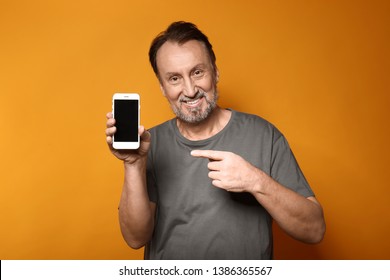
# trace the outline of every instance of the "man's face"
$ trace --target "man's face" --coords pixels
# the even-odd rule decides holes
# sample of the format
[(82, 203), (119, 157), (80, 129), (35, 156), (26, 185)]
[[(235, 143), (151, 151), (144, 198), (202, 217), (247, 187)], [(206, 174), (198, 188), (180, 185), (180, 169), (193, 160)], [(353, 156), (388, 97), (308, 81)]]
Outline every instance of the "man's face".
[(217, 72), (213, 67), (206, 49), (200, 41), (192, 40), (180, 45), (175, 42), (168, 41), (161, 46), (157, 53), (157, 64), (161, 88), (177, 117), (181, 120), (188, 123), (198, 123), (206, 119), (216, 106), (218, 97), (216, 85), (217, 81)]

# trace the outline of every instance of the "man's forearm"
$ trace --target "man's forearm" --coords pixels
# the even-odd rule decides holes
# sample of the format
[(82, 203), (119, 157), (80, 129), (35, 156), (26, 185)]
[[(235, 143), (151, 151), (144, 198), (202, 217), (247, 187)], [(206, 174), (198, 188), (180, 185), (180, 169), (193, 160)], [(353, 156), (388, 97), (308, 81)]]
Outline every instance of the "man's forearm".
[(325, 232), (325, 225), (322, 207), (319, 204), (314, 197), (307, 198), (283, 186), (274, 180), (269, 176), (260, 170), (258, 170), (258, 182), (251, 192), (262, 206), (268, 211), (273, 218), (284, 231), (294, 238), (303, 242), (310, 243), (317, 243), (321, 241)]
[(121, 230), (124, 238), (129, 246), (137, 249), (145, 245), (150, 239), (153, 231), (154, 223), (154, 213), (155, 205), (149, 201), (146, 184), (146, 158), (132, 164), (124, 164), (125, 175), (123, 188), (119, 206), (119, 217)]

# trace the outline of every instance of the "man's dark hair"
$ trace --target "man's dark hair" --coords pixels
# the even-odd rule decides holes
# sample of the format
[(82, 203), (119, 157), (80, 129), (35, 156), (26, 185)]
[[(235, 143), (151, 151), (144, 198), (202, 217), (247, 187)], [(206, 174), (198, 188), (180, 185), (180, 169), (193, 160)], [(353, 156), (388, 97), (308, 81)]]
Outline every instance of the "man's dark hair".
[(200, 31), (195, 24), (189, 22), (179, 21), (173, 23), (164, 31), (159, 34), (152, 42), (149, 52), (149, 59), (154, 72), (158, 77), (157, 61), (156, 59), (158, 51), (163, 44), (168, 41), (176, 42), (180, 44), (183, 44), (191, 40), (195, 40), (199, 41), (204, 44), (209, 55), (214, 70), (216, 70), (216, 57), (212, 48), (212, 46), (207, 37), (207, 36)]

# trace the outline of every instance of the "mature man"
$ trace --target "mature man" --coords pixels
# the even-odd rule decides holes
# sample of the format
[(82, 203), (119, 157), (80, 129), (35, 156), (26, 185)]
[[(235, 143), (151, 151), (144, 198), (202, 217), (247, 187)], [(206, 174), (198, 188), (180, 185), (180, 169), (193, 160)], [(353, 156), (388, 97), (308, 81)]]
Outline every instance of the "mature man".
[(149, 53), (150, 62), (159, 80), (162, 92), (177, 117), (147, 131), (144, 127), (140, 126), (141, 147), (134, 151), (112, 149), (112, 137), (117, 129), (111, 113), (107, 114), (107, 142), (113, 154), (124, 162), (125, 178), (119, 209), (120, 226), (125, 240), (133, 248), (139, 248), (145, 245), (145, 259), (269, 259), (273, 257), (272, 224), (273, 219), (293, 238), (308, 243), (316, 243), (322, 240), (325, 230), (325, 225), (322, 208), (304, 177), (284, 137), (272, 124), (257, 116), (221, 108), (217, 104), (218, 97), (217, 84), (219, 76), (214, 52), (208, 39), (194, 24), (186, 22), (175, 22), (153, 40)]

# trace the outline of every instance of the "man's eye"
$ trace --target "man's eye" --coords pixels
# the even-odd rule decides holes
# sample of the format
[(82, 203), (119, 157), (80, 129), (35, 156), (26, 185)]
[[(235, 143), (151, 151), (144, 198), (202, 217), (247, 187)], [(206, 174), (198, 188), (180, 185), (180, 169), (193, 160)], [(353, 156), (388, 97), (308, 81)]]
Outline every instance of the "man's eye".
[(198, 77), (203, 75), (203, 71), (201, 70), (195, 70), (193, 73), (194, 76)]
[(177, 83), (179, 81), (179, 77), (177, 76), (173, 76), (169, 78), (169, 82), (172, 83)]

